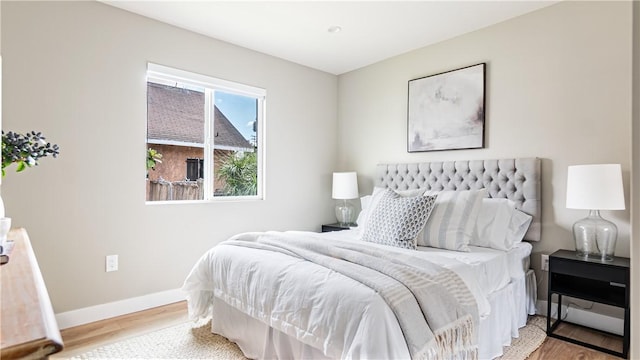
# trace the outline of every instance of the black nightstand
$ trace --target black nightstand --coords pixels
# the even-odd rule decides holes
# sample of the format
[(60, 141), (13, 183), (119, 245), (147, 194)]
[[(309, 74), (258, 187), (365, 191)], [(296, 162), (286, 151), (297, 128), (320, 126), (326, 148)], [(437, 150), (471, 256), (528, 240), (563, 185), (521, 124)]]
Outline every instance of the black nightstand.
[(624, 309), (624, 318), (623, 347), (622, 352), (618, 352), (553, 333), (553, 332), (561, 322), (569, 322), (561, 320), (561, 316), (551, 325), (551, 316), (547, 316), (547, 335), (553, 337), (624, 358), (628, 356), (630, 328), (630, 258), (614, 257), (613, 261), (607, 262), (602, 262), (598, 259), (586, 259), (577, 257), (575, 251), (559, 250), (549, 256), (549, 274), (547, 314), (551, 315), (552, 301), (552, 294), (558, 294), (557, 314), (560, 314), (563, 295), (585, 300), (616, 306)]
[(338, 223), (334, 223), (332, 224), (323, 224), (322, 226), (322, 230), (323, 234), (325, 232), (339, 231), (346, 230), (350, 229), (350, 227), (345, 225), (342, 225)]

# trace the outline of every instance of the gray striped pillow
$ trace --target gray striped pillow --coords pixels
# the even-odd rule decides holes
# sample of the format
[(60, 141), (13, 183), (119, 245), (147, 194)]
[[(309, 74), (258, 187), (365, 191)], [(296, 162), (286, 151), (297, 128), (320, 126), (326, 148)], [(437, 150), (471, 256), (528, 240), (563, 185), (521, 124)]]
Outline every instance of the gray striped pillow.
[[(478, 190), (456, 191), (445, 191), (437, 192), (438, 196), (434, 207), (422, 233), (418, 238), (417, 244), (421, 246), (426, 246), (459, 251), (470, 251), (468, 245), (474, 235), (475, 224), (482, 205), (482, 198), (486, 197), (486, 189)], [(436, 192), (427, 192), (424, 196), (436, 194)]]

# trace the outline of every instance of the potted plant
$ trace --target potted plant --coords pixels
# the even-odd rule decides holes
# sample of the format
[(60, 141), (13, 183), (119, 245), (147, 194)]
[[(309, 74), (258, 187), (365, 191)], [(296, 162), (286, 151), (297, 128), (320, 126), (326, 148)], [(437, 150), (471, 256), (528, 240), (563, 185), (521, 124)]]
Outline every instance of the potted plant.
[[(21, 172), (30, 167), (37, 166), (39, 159), (50, 155), (56, 158), (59, 154), (59, 149), (58, 145), (47, 142), (41, 132), (37, 132), (33, 131), (23, 134), (10, 131), (6, 133), (2, 130), (2, 177), (6, 175), (5, 168), (15, 163), (16, 165), (16, 172)], [(7, 235), (11, 226), (11, 218), (5, 216), (4, 204), (0, 196), (0, 253), (4, 253), (7, 239)], [(9, 259), (5, 256), (1, 263), (6, 263)]]
[(41, 132), (37, 132), (33, 131), (23, 134), (10, 131), (6, 133), (2, 130), (2, 176), (5, 177), (5, 168), (15, 163), (17, 165), (16, 172), (20, 172), (29, 167), (37, 166), (39, 159), (50, 155), (56, 158), (59, 154), (59, 148), (57, 144), (53, 144), (46, 142), (44, 137)]

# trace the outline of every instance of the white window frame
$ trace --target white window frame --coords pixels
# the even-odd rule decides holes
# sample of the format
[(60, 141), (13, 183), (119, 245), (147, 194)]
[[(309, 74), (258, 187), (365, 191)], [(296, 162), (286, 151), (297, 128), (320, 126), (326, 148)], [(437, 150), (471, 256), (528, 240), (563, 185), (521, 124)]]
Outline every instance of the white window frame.
[(147, 63), (147, 81), (158, 81), (173, 82), (205, 89), (205, 96), (204, 163), (205, 169), (214, 169), (214, 143), (213, 108), (215, 96), (215, 90), (233, 94), (250, 97), (257, 99), (257, 127), (256, 131), (257, 151), (257, 194), (242, 196), (214, 196), (214, 189), (215, 175), (204, 173), (204, 200), (198, 200), (146, 201), (146, 204), (177, 204), (211, 202), (249, 200), (264, 200), (265, 135), (266, 95), (265, 89), (182, 70), (152, 63)]

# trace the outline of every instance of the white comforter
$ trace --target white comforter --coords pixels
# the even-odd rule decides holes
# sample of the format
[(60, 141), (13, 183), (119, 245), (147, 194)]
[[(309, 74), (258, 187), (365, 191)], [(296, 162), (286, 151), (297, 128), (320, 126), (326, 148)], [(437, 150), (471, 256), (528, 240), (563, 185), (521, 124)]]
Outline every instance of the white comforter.
[[(316, 264), (279, 253), (233, 246), (218, 246), (210, 250), (198, 261), (185, 281), (183, 288), (188, 294), (189, 312), (193, 318), (210, 316), (210, 304), (214, 296), (239, 310), (300, 341), (323, 351), (326, 356), (332, 358), (409, 358), (409, 353), (397, 319), (385, 302), (375, 291), (351, 279)], [(318, 234), (305, 232), (300, 235), (316, 237), (318, 242), (327, 237), (340, 238), (346, 241), (358, 241), (363, 246), (371, 246), (428, 260), (455, 271), (468, 286), (476, 300), (480, 317), (488, 316), (490, 308), (486, 295), (478, 285), (479, 274), (475, 273), (472, 267), (452, 258), (434, 253), (388, 247), (359, 241), (353, 232), (342, 232)]]

